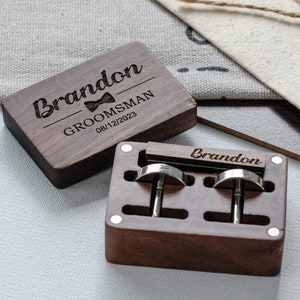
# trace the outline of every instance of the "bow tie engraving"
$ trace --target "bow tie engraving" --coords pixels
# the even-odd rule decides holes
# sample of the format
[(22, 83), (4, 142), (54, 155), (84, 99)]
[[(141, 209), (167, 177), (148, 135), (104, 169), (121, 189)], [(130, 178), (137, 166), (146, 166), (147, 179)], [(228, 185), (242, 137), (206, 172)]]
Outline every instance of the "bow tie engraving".
[(107, 91), (99, 100), (93, 101), (88, 101), (84, 102), (85, 105), (89, 111), (94, 112), (101, 104), (108, 103), (114, 103), (115, 101), (114, 97), (109, 93)]

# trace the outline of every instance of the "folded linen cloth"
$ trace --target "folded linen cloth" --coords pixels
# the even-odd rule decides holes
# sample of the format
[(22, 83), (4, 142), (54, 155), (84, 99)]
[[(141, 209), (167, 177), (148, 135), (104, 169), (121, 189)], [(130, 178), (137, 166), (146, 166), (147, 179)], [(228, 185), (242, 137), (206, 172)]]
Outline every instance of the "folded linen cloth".
[(10, 94), (94, 57), (116, 47), (134, 40), (142, 41), (179, 80), (196, 99), (220, 99), (225, 97), (232, 99), (280, 99), (280, 96), (264, 85), (180, 20), (165, 9), (154, 0), (127, 1), (117, 0), (64, 1), (52, 0), (34, 1), (1, 0), (1, 8), (0, 29), (2, 37), (0, 56), (0, 100)]
[(299, 66), (300, 56), (300, 5), (299, 1), (261, 0), (233, 0), (223, 1), (217, 0), (213, 1), (201, 0), (157, 0), (163, 5), (184, 21), (191, 26), (260, 80), (298, 108), (300, 108), (300, 70)]

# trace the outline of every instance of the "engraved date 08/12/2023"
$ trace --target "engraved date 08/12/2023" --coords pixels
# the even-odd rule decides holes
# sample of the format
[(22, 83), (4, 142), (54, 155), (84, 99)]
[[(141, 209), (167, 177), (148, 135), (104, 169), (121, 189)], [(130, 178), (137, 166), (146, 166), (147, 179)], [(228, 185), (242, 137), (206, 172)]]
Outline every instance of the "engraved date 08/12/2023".
[(109, 129), (110, 128), (115, 127), (137, 116), (137, 113), (135, 112), (132, 112), (128, 113), (119, 117), (116, 119), (106, 123), (106, 124), (96, 128), (96, 132), (99, 133), (103, 132)]

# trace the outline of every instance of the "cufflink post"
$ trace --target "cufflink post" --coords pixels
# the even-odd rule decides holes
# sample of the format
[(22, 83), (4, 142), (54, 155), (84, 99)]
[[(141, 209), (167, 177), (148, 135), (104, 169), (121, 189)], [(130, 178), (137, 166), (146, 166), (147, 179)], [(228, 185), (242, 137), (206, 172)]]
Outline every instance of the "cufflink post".
[(151, 215), (154, 217), (160, 217), (164, 191), (164, 184), (180, 185), (184, 185), (184, 186), (188, 184), (188, 179), (186, 175), (179, 169), (169, 165), (165, 164), (158, 163), (154, 164), (147, 165), (141, 169), (137, 176), (136, 181), (141, 182), (153, 182), (154, 195), (149, 203), (153, 203)]
[(260, 191), (264, 191), (263, 183), (263, 179), (255, 173), (247, 170), (241, 169), (231, 169), (221, 173), (216, 177), (215, 182), (213, 186), (215, 188), (225, 188), (232, 187), (232, 197), (231, 220), (232, 224), (238, 224), (242, 223), (244, 202), (244, 195), (245, 189), (248, 189)]

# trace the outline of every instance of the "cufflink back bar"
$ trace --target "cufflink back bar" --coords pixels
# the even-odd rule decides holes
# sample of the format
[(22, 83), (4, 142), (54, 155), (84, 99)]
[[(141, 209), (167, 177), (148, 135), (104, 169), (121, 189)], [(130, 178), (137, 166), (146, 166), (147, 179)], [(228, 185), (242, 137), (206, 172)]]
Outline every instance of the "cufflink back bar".
[(106, 259), (111, 263), (215, 272), (267, 276), (272, 276), (280, 273), (284, 242), (287, 177), (287, 160), (283, 155), (216, 149), (207, 149), (168, 144), (124, 142), (117, 146), (114, 163), (106, 215), (105, 234)]
[(172, 166), (165, 164), (151, 164), (147, 165), (140, 170), (136, 179), (137, 182), (153, 182), (153, 193), (150, 194), (155, 196), (151, 199), (153, 204), (151, 209), (152, 213), (151, 212), (152, 217), (161, 217), (162, 198), (163, 200), (164, 185), (168, 183), (171, 184), (186, 185), (188, 180), (184, 173), (178, 169)]

